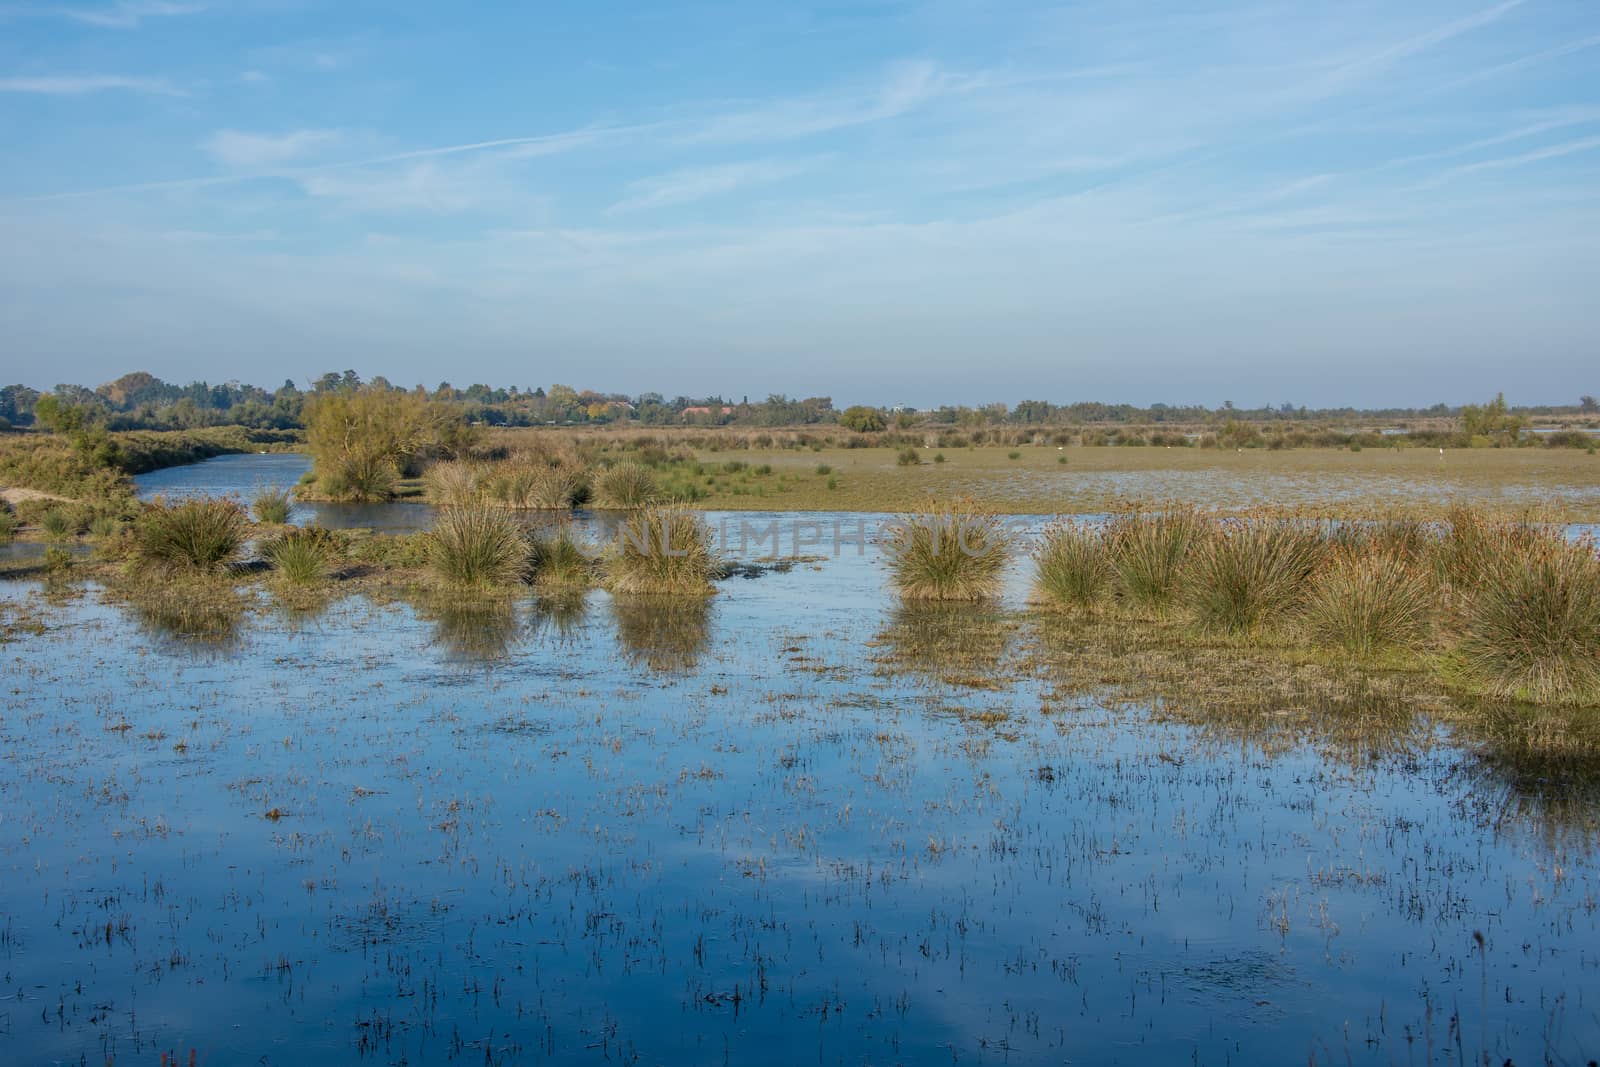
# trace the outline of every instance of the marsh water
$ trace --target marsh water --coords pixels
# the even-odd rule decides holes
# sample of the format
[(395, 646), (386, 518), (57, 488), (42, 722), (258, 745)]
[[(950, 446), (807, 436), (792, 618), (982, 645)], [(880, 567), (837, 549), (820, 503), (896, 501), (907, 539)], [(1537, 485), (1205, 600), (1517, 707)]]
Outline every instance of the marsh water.
[[(897, 609), (871, 541), (757, 577), (727, 579), (705, 609), (589, 596), (581, 602), (520, 601), (469, 610), (352, 597), (296, 613), (262, 598), (198, 631), (109, 602), (95, 588), (0, 585), (0, 691), (0, 1062), (259, 1063), (785, 1062), (800, 1063), (1585, 1063), (1600, 1050), (1600, 876), (1594, 856), (1600, 804), (1573, 778), (1446, 731), (1406, 705), (1356, 708), (1307, 693), (1317, 714), (1376, 722), (1356, 744), (1335, 741), (1289, 709), (1211, 721), (1065, 696), (1049, 664), (1073, 654), (1049, 628), (1005, 613)], [(206, 489), (167, 471), (164, 492)]]

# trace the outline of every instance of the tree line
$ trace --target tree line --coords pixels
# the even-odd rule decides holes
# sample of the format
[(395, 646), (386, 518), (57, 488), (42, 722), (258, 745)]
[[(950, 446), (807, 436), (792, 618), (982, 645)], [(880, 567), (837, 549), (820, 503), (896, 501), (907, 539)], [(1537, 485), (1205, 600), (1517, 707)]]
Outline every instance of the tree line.
[(171, 430), (233, 425), (256, 429), (305, 429), (307, 404), (318, 397), (359, 392), (400, 396), (450, 405), (470, 425), (511, 426), (594, 424), (780, 426), (835, 424), (863, 432), (927, 425), (967, 428), (1002, 425), (1094, 425), (1098, 424), (1187, 425), (1231, 422), (1317, 423), (1382, 420), (1455, 419), (1468, 426), (1468, 433), (1499, 433), (1539, 416), (1600, 414), (1600, 402), (1586, 394), (1576, 404), (1509, 407), (1502, 396), (1485, 405), (1452, 406), (1442, 403), (1424, 408), (1315, 408), (1285, 404), (1256, 407), (1152, 404), (1148, 405), (1023, 400), (1015, 404), (945, 405), (930, 409), (853, 405), (837, 411), (830, 397), (793, 398), (777, 393), (755, 401), (720, 396), (668, 398), (654, 391), (632, 395), (579, 390), (567, 385), (491, 387), (483, 384), (398, 387), (381, 376), (365, 380), (353, 370), (325, 373), (302, 388), (290, 379), (274, 390), (236, 382), (175, 384), (139, 370), (93, 388), (64, 383), (46, 394), (19, 383), (0, 388), (0, 430), (37, 426), (81, 435), (92, 431)]

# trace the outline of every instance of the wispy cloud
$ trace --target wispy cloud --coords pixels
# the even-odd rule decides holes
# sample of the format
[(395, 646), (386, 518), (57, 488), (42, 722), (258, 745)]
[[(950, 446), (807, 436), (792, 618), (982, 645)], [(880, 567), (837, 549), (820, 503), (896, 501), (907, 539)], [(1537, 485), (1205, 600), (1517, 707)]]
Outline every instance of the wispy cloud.
[(95, 8), (67, 8), (58, 10), (61, 16), (83, 24), (105, 28), (126, 29), (137, 27), (144, 19), (180, 16), (199, 13), (207, 9), (207, 4), (168, 2), (164, 0), (124, 0), (111, 6)]
[(281, 134), (266, 134), (224, 129), (211, 136), (203, 146), (213, 158), (230, 167), (257, 169), (281, 166), (303, 158), (311, 153), (339, 144), (343, 134), (334, 130), (303, 129)]
[(173, 2), (169, 0), (120, 0), (116, 3), (100, 6), (56, 6), (16, 5), (0, 6), (0, 19), (17, 18), (61, 19), (92, 27), (107, 29), (134, 29), (147, 19), (161, 18), (197, 14), (207, 10), (211, 4), (198, 2)]
[(1433, 188), (1460, 177), (1482, 172), (1515, 168), (1600, 148), (1600, 137), (1590, 137), (1546, 147), (1518, 155), (1482, 161), (1451, 168), (1423, 184), (1422, 188)]
[(1339, 65), (1325, 77), (1323, 84), (1326, 89), (1341, 89), (1364, 80), (1403, 60), (1495, 22), (1523, 4), (1526, 0), (1504, 0), (1499, 3)]
[(629, 185), (626, 197), (610, 208), (609, 213), (621, 213), (680, 205), (727, 194), (748, 186), (781, 181), (811, 168), (812, 162), (762, 160), (709, 166), (684, 168), (634, 182)]
[(182, 95), (181, 91), (164, 79), (110, 75), (56, 75), (52, 76), (28, 76), (0, 78), (0, 92), (49, 95), (79, 95), (109, 91), (127, 91), (163, 95)]
[(971, 84), (968, 80), (943, 72), (932, 62), (920, 61), (893, 65), (882, 82), (866, 93), (842, 93), (823, 96), (778, 100), (728, 112), (693, 125), (680, 138), (687, 143), (778, 141), (806, 137), (893, 118), (907, 113), (944, 94)]

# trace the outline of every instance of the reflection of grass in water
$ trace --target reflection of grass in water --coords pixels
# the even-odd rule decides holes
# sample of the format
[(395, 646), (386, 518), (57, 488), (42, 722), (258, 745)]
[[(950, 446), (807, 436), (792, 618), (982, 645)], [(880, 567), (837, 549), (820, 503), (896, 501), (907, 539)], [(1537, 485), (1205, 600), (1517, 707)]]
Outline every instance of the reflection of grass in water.
[(111, 588), (110, 593), (127, 606), (143, 627), (160, 637), (213, 645), (230, 645), (239, 639), (241, 621), (248, 605), (245, 597), (228, 580), (197, 577), (187, 578), (162, 577), (153, 580), (125, 583)]
[(653, 670), (676, 671), (694, 669), (709, 640), (711, 612), (710, 602), (700, 597), (615, 597), (612, 607), (619, 642), (625, 655), (635, 664), (643, 664)]
[(1540, 829), (1550, 847), (1575, 846), (1586, 853), (1593, 849), (1600, 830), (1600, 724), (1592, 713), (1581, 709), (1551, 709), (1485, 704), (1454, 730), (1457, 738), (1475, 746), (1473, 758), (1466, 769), (1471, 783), (1463, 795), (1473, 817), (1501, 826), (1531, 825)]
[(1002, 670), (1002, 662), (1018, 623), (1007, 613), (959, 603), (920, 602), (903, 604), (895, 610), (872, 644), (880, 673), (973, 688), (996, 689), (1006, 687), (1013, 672)]
[(1425, 744), (1426, 732), (1417, 710), (1447, 707), (1451, 702), (1440, 692), (1428, 689), (1419, 675), (1396, 672), (1375, 675), (1344, 664), (1295, 657), (1288, 648), (1248, 647), (1222, 639), (1206, 641), (1174, 624), (1107, 619), (1079, 623), (1056, 616), (1034, 619), (1026, 654), (1029, 668), (1048, 681), (1046, 705), (1071, 706), (1088, 702), (1108, 706), (1147, 706), (1158, 719), (1190, 725), (1203, 737), (1231, 745), (1244, 741), (1272, 754), (1309, 742), (1327, 754), (1356, 765)]
[(529, 628), (532, 632), (548, 637), (557, 643), (563, 644), (571, 642), (581, 630), (587, 618), (588, 605), (585, 593), (581, 591), (570, 591), (547, 596), (541, 595), (534, 601)]
[(419, 615), (433, 623), (432, 644), (443, 649), (446, 658), (455, 662), (486, 663), (499, 661), (508, 657), (522, 636), (513, 601), (507, 597), (474, 597), (437, 595), (420, 600), (415, 606)]

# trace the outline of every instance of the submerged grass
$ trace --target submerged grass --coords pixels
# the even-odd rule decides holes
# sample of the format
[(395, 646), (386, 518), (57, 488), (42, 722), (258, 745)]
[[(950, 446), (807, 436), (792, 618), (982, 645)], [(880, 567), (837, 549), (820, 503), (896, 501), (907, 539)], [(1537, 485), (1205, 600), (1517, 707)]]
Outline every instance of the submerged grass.
[(932, 503), (923, 512), (905, 516), (888, 534), (884, 547), (893, 583), (902, 598), (909, 600), (958, 601), (983, 600), (997, 595), (1012, 543), (997, 514), (967, 499)]

